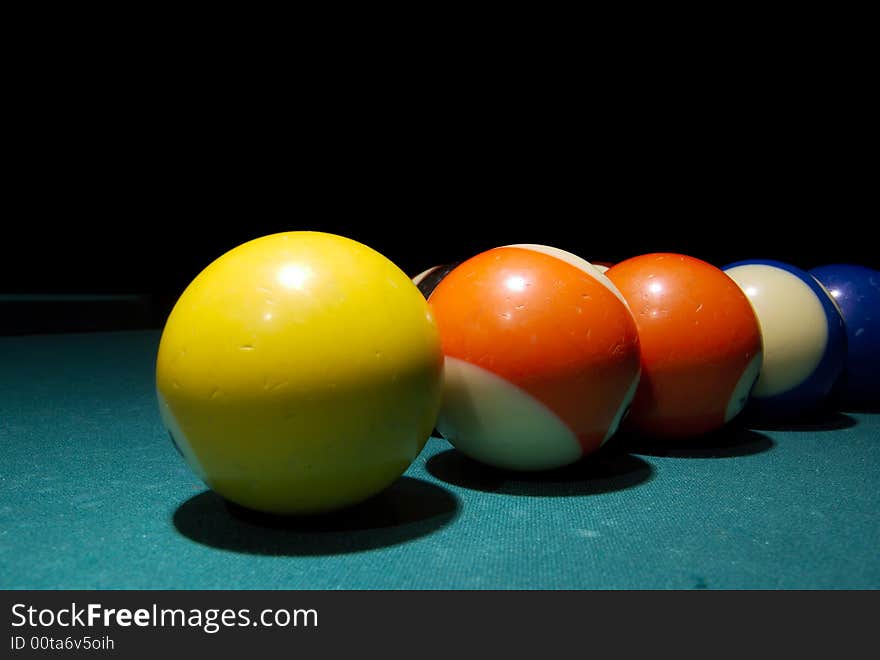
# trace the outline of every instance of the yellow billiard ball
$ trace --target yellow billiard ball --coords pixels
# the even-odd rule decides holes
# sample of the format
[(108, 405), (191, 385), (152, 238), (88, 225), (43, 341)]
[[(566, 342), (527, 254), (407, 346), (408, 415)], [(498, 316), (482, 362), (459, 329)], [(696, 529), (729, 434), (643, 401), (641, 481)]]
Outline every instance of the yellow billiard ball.
[(244, 507), (278, 514), (305, 514), (331, 511), (363, 501), (393, 483), (419, 454), (432, 430), (440, 403), (443, 361), (438, 331), (428, 305), (413, 282), (386, 257), (354, 240), (321, 232), (288, 232), (262, 237), (236, 247), (206, 267), (180, 296), (167, 321), (159, 345), (156, 376), (160, 411), (165, 424), (190, 467), (218, 494)]

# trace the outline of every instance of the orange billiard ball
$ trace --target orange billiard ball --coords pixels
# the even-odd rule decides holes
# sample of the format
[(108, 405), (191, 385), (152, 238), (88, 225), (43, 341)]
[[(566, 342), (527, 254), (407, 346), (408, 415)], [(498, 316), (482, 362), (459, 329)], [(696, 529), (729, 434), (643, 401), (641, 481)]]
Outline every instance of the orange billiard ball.
[(759, 374), (762, 360), (762, 338), (759, 324), (750, 302), (737, 284), (720, 269), (702, 260), (680, 254), (656, 253), (630, 258), (609, 269), (606, 274), (626, 299), (637, 324), (641, 347), (642, 377), (626, 425), (630, 429), (649, 435), (672, 437), (694, 436), (718, 429), (742, 411)]
[(638, 336), (635, 323), (620, 293), (598, 269), (569, 252), (542, 245), (513, 245), (488, 250), (462, 263), (443, 278), (428, 299), (438, 325), (445, 362), (444, 393), (437, 428), (459, 450), (474, 459), (501, 469), (540, 470), (565, 466), (596, 450), (614, 434), (636, 390), (639, 370)]

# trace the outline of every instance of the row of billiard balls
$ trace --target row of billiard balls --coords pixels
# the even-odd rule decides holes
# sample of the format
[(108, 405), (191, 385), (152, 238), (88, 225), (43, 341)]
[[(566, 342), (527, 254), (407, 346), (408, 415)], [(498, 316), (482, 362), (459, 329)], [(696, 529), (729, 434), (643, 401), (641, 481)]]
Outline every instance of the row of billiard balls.
[(649, 436), (696, 437), (720, 428), (748, 406), (750, 414), (774, 421), (814, 412), (833, 395), (846, 405), (865, 406), (877, 401), (880, 360), (880, 278), (875, 270), (851, 265), (829, 265), (808, 273), (789, 264), (764, 260), (742, 261), (719, 269), (699, 259), (679, 254), (650, 254), (634, 257), (614, 266), (594, 266), (572, 254), (544, 246), (518, 245), (493, 249), (458, 265), (432, 268), (413, 278), (431, 305), (440, 326), (446, 360), (446, 398), (437, 427), (459, 450), (482, 462), (508, 469), (556, 468), (597, 449), (623, 426)]
[(686, 255), (656, 254), (637, 256), (604, 270), (567, 251), (540, 245), (506, 246), (483, 252), (454, 267), (434, 268), (412, 280), (381, 254), (348, 238), (316, 232), (291, 232), (263, 237), (237, 247), (210, 264), (181, 295), (165, 326), (157, 359), (157, 388), (162, 417), (178, 449), (197, 474), (221, 495), (245, 507), (281, 514), (318, 513), (359, 503), (392, 483), (417, 457), (434, 426), (462, 452), (483, 463), (507, 469), (538, 470), (565, 466), (600, 448), (622, 425), (651, 436), (697, 437), (724, 425), (747, 406), (772, 417), (797, 415), (827, 399), (833, 388), (862, 404), (876, 400), (878, 278), (875, 270), (832, 265), (810, 274), (776, 262), (744, 262), (721, 269)]

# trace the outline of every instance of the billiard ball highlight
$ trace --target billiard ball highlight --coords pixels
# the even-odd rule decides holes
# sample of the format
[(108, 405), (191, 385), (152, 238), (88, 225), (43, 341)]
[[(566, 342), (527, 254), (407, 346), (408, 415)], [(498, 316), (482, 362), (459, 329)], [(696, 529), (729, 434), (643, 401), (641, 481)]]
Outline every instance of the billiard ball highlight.
[(599, 448), (616, 430), (638, 385), (639, 345), (635, 324), (625, 302), (610, 281), (583, 259), (549, 246), (515, 245), (492, 249), (467, 260), (447, 274), (428, 298), (439, 327), (445, 360), (445, 387), (437, 428), (461, 452), (488, 465), (513, 470), (540, 470), (564, 466)]
[(156, 377), (161, 416), (189, 465), (216, 493), (244, 507), (277, 514), (302, 514), (329, 511), (360, 502), (387, 487), (403, 473), (424, 446), (435, 421), (440, 401), (443, 364), (438, 331), (427, 303), (411, 280), (385, 257), (360, 243), (335, 235), (313, 232), (289, 232), (258, 238), (229, 251), (204, 269), (182, 294), (166, 322), (158, 352)]
[(748, 300), (733, 281), (718, 268), (701, 260), (680, 254), (656, 253), (629, 258), (609, 269), (607, 275), (628, 302), (637, 324), (641, 345), (642, 377), (626, 426), (650, 436), (690, 437), (716, 430), (741, 412), (759, 372), (762, 353), (760, 328)]
[(844, 372), (839, 385), (839, 394), (842, 404), (870, 407), (880, 406), (880, 332), (880, 272), (863, 266), (848, 264), (832, 264), (819, 267), (809, 271), (829, 292), (836, 303), (844, 319), (847, 337), (847, 353)]
[(758, 417), (785, 418), (804, 412), (820, 403), (827, 397), (842, 371), (846, 352), (846, 335), (842, 317), (831, 297), (815, 278), (793, 265), (771, 260), (748, 260), (724, 266), (724, 272), (737, 283), (749, 298), (760, 324), (764, 346), (764, 358), (759, 378), (753, 390), (750, 406)]

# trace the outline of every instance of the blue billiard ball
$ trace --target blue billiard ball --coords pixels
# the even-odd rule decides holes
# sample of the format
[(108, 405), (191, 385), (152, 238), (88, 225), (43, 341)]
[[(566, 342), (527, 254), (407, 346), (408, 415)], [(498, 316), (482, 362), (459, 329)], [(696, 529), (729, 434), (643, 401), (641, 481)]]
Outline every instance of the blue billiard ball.
[(781, 419), (810, 411), (826, 400), (843, 370), (846, 354), (846, 332), (842, 316), (828, 292), (808, 272), (786, 263), (768, 260), (746, 260), (725, 266), (723, 270), (740, 286), (751, 302), (761, 328), (764, 352), (762, 368), (751, 394), (749, 406), (752, 412), (763, 417)]
[(880, 404), (880, 272), (863, 266), (846, 264), (832, 264), (813, 269), (809, 272), (824, 285), (836, 302), (845, 320), (848, 343), (845, 371), (838, 388), (841, 402), (847, 405), (874, 407)]

